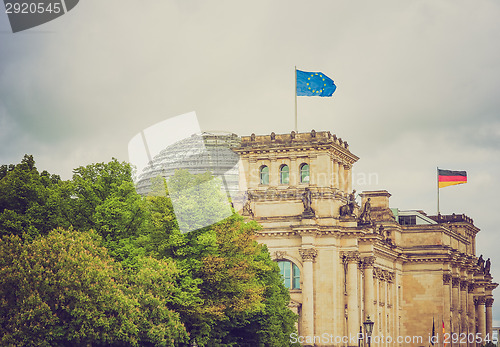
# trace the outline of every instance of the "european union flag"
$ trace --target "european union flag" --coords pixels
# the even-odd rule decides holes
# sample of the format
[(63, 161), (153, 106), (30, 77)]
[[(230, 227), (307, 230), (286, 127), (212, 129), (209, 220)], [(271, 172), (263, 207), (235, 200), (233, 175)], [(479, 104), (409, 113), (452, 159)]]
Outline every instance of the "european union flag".
[(334, 81), (321, 72), (308, 72), (296, 70), (296, 82), (297, 86), (296, 90), (297, 96), (313, 96), (330, 97), (335, 92), (336, 88)]

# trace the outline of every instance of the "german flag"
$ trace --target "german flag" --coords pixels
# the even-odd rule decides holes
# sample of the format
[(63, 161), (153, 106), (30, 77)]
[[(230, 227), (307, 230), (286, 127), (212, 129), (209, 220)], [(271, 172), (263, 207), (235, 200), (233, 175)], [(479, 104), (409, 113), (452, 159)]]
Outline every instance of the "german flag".
[(448, 170), (438, 169), (438, 187), (441, 188), (446, 187), (452, 185), (467, 183), (467, 175), (466, 171), (454, 171)]

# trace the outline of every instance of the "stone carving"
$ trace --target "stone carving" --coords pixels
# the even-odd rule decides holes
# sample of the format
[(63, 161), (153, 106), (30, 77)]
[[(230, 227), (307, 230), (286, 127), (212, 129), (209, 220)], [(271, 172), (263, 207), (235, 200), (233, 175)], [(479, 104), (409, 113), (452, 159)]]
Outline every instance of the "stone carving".
[(316, 137), (316, 131), (313, 129), (311, 132), (311, 137), (314, 138)]
[(364, 225), (371, 224), (371, 202), (370, 204), (371, 198), (368, 198), (363, 207), (363, 210), (360, 216), (358, 223), (360, 225)]
[(469, 285), (468, 289), (469, 293), (473, 293), (475, 288), (476, 288), (476, 284), (472, 283), (469, 283)]
[(482, 296), (481, 296), (477, 298), (477, 305), (484, 305), (486, 302), (486, 298)]
[(373, 267), (376, 257), (374, 256), (367, 256), (362, 259), (362, 267), (365, 268), (369, 268)]
[(468, 287), (468, 284), (470, 284), (466, 281), (461, 281), (460, 284), (460, 289), (463, 291), (467, 291)]
[(445, 285), (450, 283), (452, 277), (451, 273), (443, 273), (443, 282)]
[(250, 139), (252, 140), (250, 141), (255, 141), (256, 140), (256, 136), (255, 133), (252, 133)]
[(293, 131), (291, 133), (291, 139), (295, 139), (296, 135), (296, 133), (297, 132)]
[(378, 234), (382, 236), (383, 238), (384, 236), (385, 231), (383, 225), (380, 225), (378, 230)]
[(317, 255), (317, 250), (313, 248), (309, 248), (305, 249), (299, 249), (299, 253), (301, 256), (303, 261), (310, 261), (314, 262)]
[(490, 273), (491, 263), (490, 258), (488, 258), (485, 263), (484, 272), (485, 275), (490, 275)]
[(272, 132), (270, 136), (271, 136), (271, 141), (274, 141), (275, 139), (276, 134), (273, 132)]
[(312, 198), (312, 194), (309, 188), (305, 188), (305, 191), (302, 196), (302, 200), (304, 207), (304, 211), (302, 214), (302, 218), (313, 218), (314, 216), (314, 212), (311, 206)]
[(485, 303), (486, 307), (492, 307), (494, 300), (493, 298), (487, 298), (486, 300), (485, 298)]
[(349, 252), (345, 252), (341, 255), (344, 262), (345, 263), (359, 262), (360, 258), (360, 253), (357, 251), (347, 251)]
[(374, 267), (374, 273), (373, 271), (374, 277), (382, 281), (386, 281), (390, 283), (393, 283), (395, 278), (395, 273), (393, 272), (376, 267)]
[(254, 215), (254, 214), (251, 208), (251, 199), (252, 197), (250, 193), (246, 192), (245, 191), (244, 200), (245, 202), (243, 208), (242, 215), (245, 216), (251, 216), (253, 219)]
[(347, 204), (340, 207), (340, 216), (343, 217), (355, 217), (354, 212), (355, 206), (356, 208), (355, 196), (356, 190), (353, 190), (351, 194), (348, 195), (348, 197)]
[(453, 277), (452, 280), (452, 286), (454, 287), (458, 287), (460, 283), (460, 278), (458, 277)]
[(484, 262), (483, 255), (481, 254), (477, 262), (477, 266), (481, 269), (479, 270), (482, 271), (484, 267)]
[(274, 254), (276, 260), (283, 259), (285, 259), (285, 257), (287, 254), (287, 252), (285, 251), (276, 251)]

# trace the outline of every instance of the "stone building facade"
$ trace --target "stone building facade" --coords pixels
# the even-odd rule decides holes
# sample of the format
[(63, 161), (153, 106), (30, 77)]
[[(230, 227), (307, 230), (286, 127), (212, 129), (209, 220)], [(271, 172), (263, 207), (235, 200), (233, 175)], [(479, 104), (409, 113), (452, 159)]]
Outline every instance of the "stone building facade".
[(234, 150), (240, 155), (240, 187), (247, 192), (247, 198), (242, 207), (242, 213), (264, 226), (257, 236), (258, 241), (267, 245), (273, 258), (278, 262), (291, 296), (290, 307), (299, 314), (298, 333), (293, 339), (306, 345), (325, 346), (358, 346), (357, 334), (368, 316), (375, 322), (371, 346), (428, 346), (434, 322), (437, 341), (434, 346), (443, 346), (443, 322), (445, 334), (457, 333), (460, 340), (454, 344), (450, 335), (447, 346), (476, 346), (477, 334), (485, 335), (492, 332), (492, 291), (497, 285), (489, 273), (489, 265), (476, 256), (475, 241), (479, 229), (465, 215), (427, 216), (421, 211), (399, 212), (389, 209), (390, 193), (383, 190), (361, 192), (361, 204), (357, 205), (352, 186), (352, 167), (359, 158), (350, 152), (347, 142), (328, 132), (313, 132), (307, 133), (273, 134), (262, 136), (243, 136), (240, 147)]

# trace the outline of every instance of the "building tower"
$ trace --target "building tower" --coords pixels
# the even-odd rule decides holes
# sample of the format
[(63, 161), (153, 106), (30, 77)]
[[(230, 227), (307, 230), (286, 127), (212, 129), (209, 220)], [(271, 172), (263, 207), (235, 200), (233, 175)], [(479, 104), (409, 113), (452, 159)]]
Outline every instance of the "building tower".
[[(363, 322), (369, 317), (375, 322), (371, 346), (413, 346), (428, 345), (434, 317), (437, 328), (443, 320), (447, 333), (488, 333), (491, 329), (491, 315), (492, 291), (496, 286), (484, 265), (475, 255), (475, 238), (478, 232), (471, 219), (463, 215), (443, 216), (428, 216), (420, 211), (392, 211), (389, 207), (389, 194), (386, 190), (361, 192), (361, 205), (356, 204), (356, 196), (351, 186), (353, 165), (359, 158), (350, 152), (347, 142), (328, 132), (298, 133), (242, 136), (240, 146), (234, 150), (240, 155), (239, 183), (247, 198), (242, 207), (242, 214), (259, 222), (264, 227), (257, 235), (257, 241), (267, 245), (273, 259), (277, 261), (291, 296), (290, 306), (299, 316), (298, 329), (302, 345), (327, 346), (358, 346), (357, 335)], [(380, 340), (381, 336), (391, 336), (395, 341)]]

